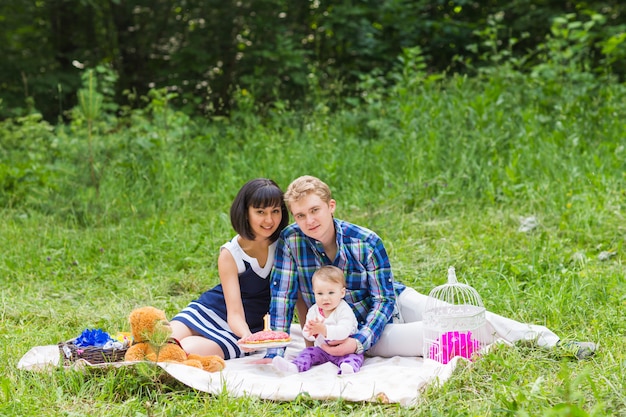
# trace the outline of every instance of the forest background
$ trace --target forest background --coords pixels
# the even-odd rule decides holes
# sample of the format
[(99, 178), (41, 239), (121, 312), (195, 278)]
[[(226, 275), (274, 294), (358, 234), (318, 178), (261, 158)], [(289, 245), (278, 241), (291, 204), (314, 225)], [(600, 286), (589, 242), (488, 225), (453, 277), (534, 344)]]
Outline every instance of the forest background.
[(626, 6), (622, 1), (559, 1), (555, 0), (471, 1), (418, 0), (304, 1), (265, 0), (245, 1), (186, 0), (98, 1), (89, 0), (33, 1), (9, 0), (0, 4), (0, 53), (3, 58), (0, 67), (0, 97), (3, 101), (0, 117), (25, 114), (35, 108), (49, 121), (67, 120), (67, 113), (76, 103), (76, 94), (85, 70), (103, 66), (115, 74), (115, 82), (107, 92), (117, 105), (142, 106), (140, 98), (153, 88), (165, 88), (176, 94), (175, 104), (187, 114), (223, 115), (236, 106), (237, 89), (246, 89), (258, 102), (294, 106), (315, 103), (319, 97), (310, 90), (321, 92), (338, 100), (357, 97), (364, 92), (361, 82), (374, 77), (387, 84), (404, 50), (418, 50), (428, 73), (474, 75), (479, 68), (496, 64), (508, 58), (521, 69), (528, 70), (547, 59), (546, 36), (550, 35), (555, 18), (572, 20), (559, 26), (557, 37), (572, 43), (560, 45), (565, 59), (583, 60), (590, 70), (609, 70), (620, 78), (626, 74), (623, 49)]
[[(11, 1), (0, 3), (0, 263), (0, 381), (0, 415), (329, 415), (514, 415), (583, 416), (626, 415), (626, 340), (624, 256), (626, 191), (626, 5), (619, 1), (299, 1)], [(495, 349), (473, 365), (460, 368), (445, 386), (419, 393), (423, 401), (409, 409), (378, 403), (357, 404), (306, 398), (287, 403), (207, 395), (177, 384), (148, 367), (82, 374), (60, 370), (45, 375), (17, 371), (17, 361), (30, 347), (67, 340), (88, 327), (127, 331), (127, 315), (134, 306), (153, 305), (172, 315), (217, 281), (216, 255), (220, 245), (232, 236), (227, 210), (237, 190), (248, 179), (266, 175), (284, 186), (303, 173), (319, 176), (331, 186), (338, 203), (337, 216), (376, 230), (387, 244), (396, 278), (425, 293), (445, 281), (448, 266), (454, 265), (461, 280), (475, 286), (490, 310), (526, 322), (546, 325), (564, 338), (600, 342), (597, 357), (583, 363), (531, 344)]]

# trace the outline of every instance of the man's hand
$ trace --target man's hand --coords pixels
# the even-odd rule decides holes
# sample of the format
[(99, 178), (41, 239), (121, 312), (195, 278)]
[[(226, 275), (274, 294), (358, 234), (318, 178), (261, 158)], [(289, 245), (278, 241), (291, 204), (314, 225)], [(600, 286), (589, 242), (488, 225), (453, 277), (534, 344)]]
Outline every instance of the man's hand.
[(356, 339), (350, 337), (346, 339), (341, 341), (331, 341), (327, 344), (320, 347), (327, 353), (334, 356), (343, 356), (348, 354), (355, 353), (357, 346)]

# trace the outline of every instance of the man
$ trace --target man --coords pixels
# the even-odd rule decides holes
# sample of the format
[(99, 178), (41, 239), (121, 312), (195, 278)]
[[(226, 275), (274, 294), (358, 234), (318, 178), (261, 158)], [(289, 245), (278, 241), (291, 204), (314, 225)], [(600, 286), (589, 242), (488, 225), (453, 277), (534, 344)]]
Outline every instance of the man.
[[(342, 342), (323, 348), (331, 355), (339, 356), (351, 353), (367, 353), (371, 356), (423, 356), (423, 332), (422, 313), (428, 297), (394, 280), (389, 259), (381, 239), (373, 232), (365, 228), (334, 218), (336, 203), (328, 186), (318, 178), (310, 176), (302, 176), (291, 182), (285, 194), (285, 201), (296, 222), (284, 229), (277, 243), (276, 256), (270, 284), (272, 299), (270, 307), (271, 327), (275, 330), (289, 331), (295, 307), (298, 303), (299, 318), (305, 318), (304, 311), (314, 303), (311, 279), (315, 270), (324, 265), (334, 265), (342, 269), (346, 277), (346, 300), (352, 307), (359, 322), (359, 331)], [(559, 338), (544, 326), (524, 324), (492, 313), (486, 312), (487, 325), (481, 333), (482, 341), (489, 344), (499, 337), (511, 342), (526, 339), (536, 340), (539, 346), (551, 347), (557, 345)], [(584, 350), (590, 356), (595, 350), (595, 344), (571, 342), (577, 351)], [(269, 349), (266, 358), (284, 354), (284, 349)]]

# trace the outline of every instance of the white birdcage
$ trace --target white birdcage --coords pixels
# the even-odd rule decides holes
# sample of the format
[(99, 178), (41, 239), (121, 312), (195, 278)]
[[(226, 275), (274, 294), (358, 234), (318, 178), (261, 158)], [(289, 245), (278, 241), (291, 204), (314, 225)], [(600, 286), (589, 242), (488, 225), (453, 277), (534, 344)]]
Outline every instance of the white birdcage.
[(475, 289), (466, 284), (458, 283), (454, 267), (449, 267), (448, 272), (448, 282), (435, 288), (430, 292), (423, 315), (424, 329), (424, 357), (435, 360), (441, 363), (447, 363), (455, 356), (460, 356), (470, 359), (485, 345), (481, 340), (481, 329), (485, 324), (485, 309), (480, 296)]

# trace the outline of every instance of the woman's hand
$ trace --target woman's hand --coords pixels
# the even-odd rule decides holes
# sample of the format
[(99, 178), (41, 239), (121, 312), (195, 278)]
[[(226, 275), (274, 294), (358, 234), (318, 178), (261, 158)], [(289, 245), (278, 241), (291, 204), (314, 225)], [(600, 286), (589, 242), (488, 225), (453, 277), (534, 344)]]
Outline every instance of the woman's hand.
[(256, 351), (259, 349), (245, 347), (241, 346), (239, 342), (238, 343), (239, 347), (243, 352), (247, 353), (251, 353)]
[(252, 348), (241, 346), (243, 345), (241, 344), (246, 342), (242, 342), (243, 338), (251, 335), (250, 331), (247, 331), (248, 334), (241, 337), (237, 342), (237, 343), (239, 347), (243, 352), (250, 353), (257, 351), (259, 349), (253, 348)]

